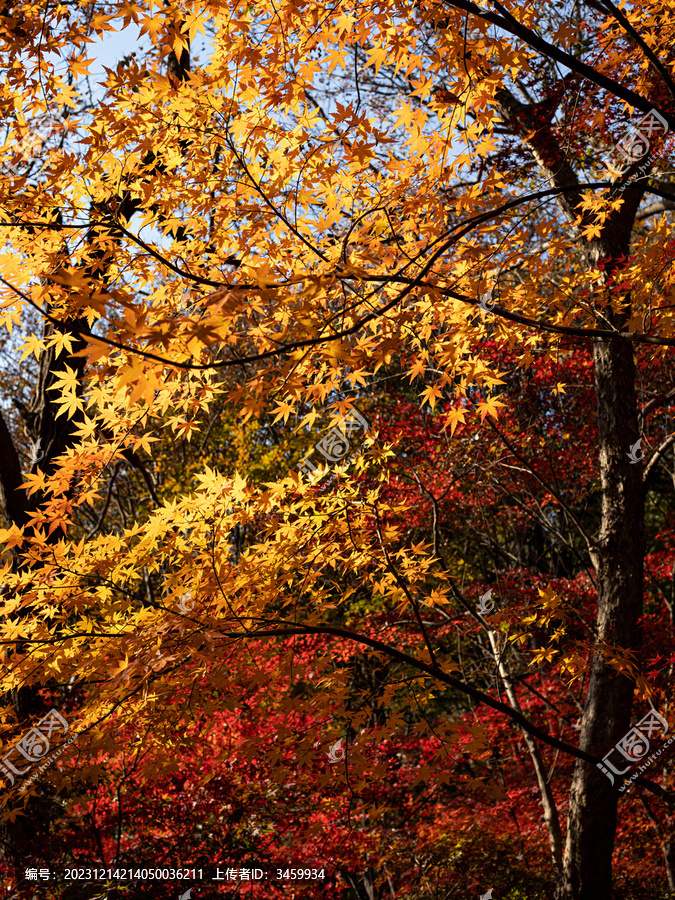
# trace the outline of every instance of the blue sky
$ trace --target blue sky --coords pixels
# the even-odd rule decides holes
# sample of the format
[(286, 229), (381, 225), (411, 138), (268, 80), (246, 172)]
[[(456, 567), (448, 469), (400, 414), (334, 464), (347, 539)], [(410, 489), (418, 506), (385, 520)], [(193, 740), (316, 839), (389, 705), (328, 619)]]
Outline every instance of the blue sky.
[(88, 45), (87, 58), (95, 58), (96, 62), (90, 66), (89, 71), (93, 79), (98, 81), (105, 77), (103, 66), (114, 68), (119, 60), (135, 51), (139, 54), (145, 44), (147, 48), (150, 43), (146, 36), (141, 40), (138, 26), (132, 24), (120, 32), (107, 32), (92, 44)]

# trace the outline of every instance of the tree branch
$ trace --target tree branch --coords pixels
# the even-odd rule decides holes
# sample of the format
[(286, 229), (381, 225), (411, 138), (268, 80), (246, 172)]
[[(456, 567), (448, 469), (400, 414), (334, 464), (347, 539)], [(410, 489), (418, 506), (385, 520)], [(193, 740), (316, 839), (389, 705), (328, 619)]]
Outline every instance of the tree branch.
[[(221, 635), (234, 638), (246, 638), (277, 637), (312, 634), (339, 637), (368, 646), (414, 668), (425, 672), (436, 679), (505, 715), (530, 734), (545, 743), (571, 756), (593, 765), (598, 765), (602, 760), (584, 751), (554, 737), (534, 725), (519, 712), (468, 684), (446, 673), (437, 666), (427, 663), (383, 642), (371, 637), (341, 628), (326, 626), (295, 625), (291, 627), (277, 628), (265, 628), (245, 632), (229, 631), (220, 631)], [(670, 805), (675, 805), (675, 796), (654, 783), (640, 776), (633, 782), (641, 785)]]

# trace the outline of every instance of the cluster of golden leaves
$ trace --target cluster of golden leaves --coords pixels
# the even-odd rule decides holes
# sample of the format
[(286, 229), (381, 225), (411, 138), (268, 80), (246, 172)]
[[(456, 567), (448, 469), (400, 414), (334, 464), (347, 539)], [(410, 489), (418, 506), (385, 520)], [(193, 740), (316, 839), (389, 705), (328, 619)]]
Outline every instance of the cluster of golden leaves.
[[(6, 687), (75, 679), (90, 686), (82, 718), (85, 729), (121, 709), (130, 720), (168, 690), (178, 668), (186, 685), (225, 663), (229, 639), (263, 621), (293, 622), (302, 598), (302, 623), (312, 628), (359, 584), (374, 608), (396, 611), (408, 604), (402, 583), (427, 606), (448, 600), (441, 576), (434, 592), (427, 590), (434, 560), (428, 547), (398, 548), (388, 561), (382, 547), (397, 545), (396, 530), (378, 534), (373, 520), (387, 511), (375, 488), (367, 497), (348, 479), (322, 496), (295, 473), (269, 485), (251, 485), (242, 474), (206, 469), (195, 492), (174, 498), (123, 532), (74, 541), (47, 538), (70, 528), (76, 505), (97, 503), (106, 463), (129, 448), (151, 453), (158, 427), (189, 439), (218, 395), (246, 421), (268, 412), (284, 423), (299, 413), (303, 427), (315, 427), (319, 409), (330, 402), (336, 417), (348, 410), (351, 396), (395, 360), (412, 380), (433, 371), (420, 396), (432, 406), (445, 395), (456, 401), (444, 424), (453, 432), (470, 415), (497, 418), (501, 403), (490, 392), (502, 379), (480, 352), (487, 337), (519, 347), (524, 365), (548, 340), (537, 326), (602, 328), (593, 289), (606, 299), (602, 271), (585, 267), (575, 230), (561, 228), (559, 212), (534, 169), (518, 177), (522, 195), (514, 187), (502, 156), (496, 98), (505, 84), (533, 76), (534, 50), (508, 36), (495, 37), (488, 22), (450, 6), (441, 19), (433, 3), (365, 2), (336, 6), (324, 2), (211, 0), (178, 5), (82, 2), (43, 8), (20, 2), (2, 22), (2, 59), (33, 45), (28, 64), (2, 66), (9, 74), (0, 95), (9, 125), (0, 157), (3, 175), (2, 317), (0, 321), (38, 358), (51, 346), (64, 357), (73, 347), (73, 321), (89, 327), (85, 384), (66, 363), (54, 385), (60, 415), (76, 420), (78, 441), (53, 475), (31, 474), (25, 483), (41, 501), (28, 529), (9, 527), (0, 537), (22, 562), (7, 561), (3, 572), (2, 659)], [(672, 277), (661, 264), (671, 230), (665, 221), (641, 235), (612, 302), (618, 309), (630, 288), (635, 310), (630, 330), (651, 329), (663, 337), (675, 336), (672, 307), (651, 303), (655, 283)], [(92, 39), (132, 24), (152, 42), (149, 53), (108, 71), (92, 108), (81, 78), (94, 61), (85, 56)], [(358, 75), (350, 93), (317, 101), (317, 79), (346, 76), (358, 54), (363, 90), (387, 72), (398, 98), (389, 105), (361, 102)], [(598, 234), (609, 211), (626, 200), (588, 189), (578, 217), (582, 241)], [(598, 109), (592, 89), (576, 96), (576, 121), (586, 122), (589, 147), (600, 151), (609, 107)], [(70, 111), (65, 123), (30, 159), (16, 153), (31, 126), (56, 109)], [(629, 14), (665, 48), (673, 35), (662, 19), (673, 4), (653, 1)], [(617, 53), (598, 54), (593, 64), (608, 77), (618, 77), (634, 61), (607, 27)], [(235, 527), (254, 522), (263, 538), (233, 563), (230, 535)], [(206, 39), (181, 79), (167, 68), (167, 57), (195, 46), (201, 33)], [(544, 3), (507, 4), (523, 27), (536, 29)], [(386, 480), (386, 451), (373, 450), (355, 468), (371, 467), (376, 482)], [(162, 573), (163, 595), (140, 603), (145, 571)], [(47, 335), (28, 329), (30, 309), (45, 313), (55, 330)], [(487, 397), (470, 409), (463, 400), (471, 383), (487, 388)], [(478, 298), (495, 289), (501, 316), (480, 309)], [(186, 616), (174, 608), (187, 591), (197, 606)], [(565, 47), (578, 37), (561, 23), (555, 38)], [(649, 73), (638, 71), (634, 90), (648, 92)], [(603, 166), (598, 158), (588, 168), (596, 176)]]

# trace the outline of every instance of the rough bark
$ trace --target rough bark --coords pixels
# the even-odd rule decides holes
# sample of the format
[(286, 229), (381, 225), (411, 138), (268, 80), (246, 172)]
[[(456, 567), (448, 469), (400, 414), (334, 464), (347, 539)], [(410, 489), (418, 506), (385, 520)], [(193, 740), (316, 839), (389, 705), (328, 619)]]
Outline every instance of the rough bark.
[[(56, 418), (58, 393), (48, 390), (66, 364), (77, 371), (80, 382), (86, 359), (62, 355), (56, 359), (54, 348), (41, 353), (38, 379), (28, 408), (19, 407), (30, 438), (36, 442), (39, 438), (44, 455), (36, 464), (45, 472), (54, 472), (54, 460), (73, 443), (77, 421), (63, 416)], [(0, 845), (2, 854), (20, 869), (34, 862), (36, 841), (49, 834), (51, 823), (57, 820), (60, 813), (60, 805), (51, 795), (49, 785), (42, 787), (42, 796), (29, 797), (25, 813), (14, 822), (0, 824)], [(23, 481), (18, 454), (4, 419), (0, 419), (0, 510), (11, 523), (20, 527), (27, 524), (31, 510), (40, 504), (40, 495), (28, 496), (19, 486)], [(27, 727), (42, 716), (49, 707), (35, 687), (24, 687), (4, 694), (3, 702), (14, 707), (18, 722)], [(87, 322), (79, 321), (64, 322), (62, 331), (84, 330)], [(77, 351), (85, 342), (80, 339), (74, 339), (73, 351)], [(47, 325), (44, 332), (46, 337), (53, 333), (53, 326)], [(55, 531), (47, 540), (56, 541), (60, 535)]]
[[(639, 437), (634, 362), (631, 346), (626, 342), (595, 342), (594, 357), (602, 501), (602, 523), (595, 556), (598, 595), (597, 622), (599, 639), (624, 648), (636, 649), (640, 642), (638, 619), (642, 611), (644, 534), (642, 467), (629, 462), (628, 450)], [(618, 790), (599, 769), (578, 761), (575, 767), (571, 791), (563, 874), (555, 900), (609, 900), (611, 893), (611, 873), (617, 814)], [(634, 683), (608, 665), (600, 654), (595, 653), (583, 713), (580, 740), (580, 748), (601, 758), (629, 730)]]
[[(28, 406), (17, 404), (29, 436), (35, 442), (39, 440), (43, 455), (39, 462), (40, 469), (50, 475), (57, 468), (55, 460), (74, 443), (78, 419), (58, 416), (58, 392), (50, 390), (67, 365), (77, 373), (78, 384), (82, 385), (86, 358), (62, 354), (58, 357), (53, 347), (41, 353), (37, 382)], [(50, 796), (50, 789), (45, 785), (43, 796), (29, 798), (26, 815), (13, 822), (0, 824), (0, 846), (2, 854), (19, 869), (35, 862), (35, 849), (40, 843), (40, 834), (49, 834), (52, 823), (58, 820), (61, 805)], [(10, 523), (21, 527), (29, 521), (29, 513), (40, 503), (40, 494), (29, 497), (17, 486), (24, 480), (17, 451), (6, 423), (0, 414), (0, 511)], [(4, 694), (4, 702), (14, 707), (19, 722), (29, 724), (48, 709), (35, 688), (30, 687)], [(70, 335), (73, 341), (72, 354), (83, 349), (89, 329), (85, 318), (67, 319), (58, 325), (59, 330)], [(92, 204), (88, 239), (94, 245), (101, 234), (109, 230), (110, 210)], [(169, 56), (168, 71), (179, 83), (188, 77), (190, 62), (189, 51), (184, 49), (179, 61), (172, 52)], [(141, 200), (124, 191), (117, 206), (117, 214), (122, 221), (128, 221), (141, 205)], [(106, 281), (105, 254), (102, 248), (84, 274), (91, 278)], [(154, 501), (158, 503), (151, 477), (136, 454), (130, 451), (126, 457), (141, 470)], [(144, 159), (149, 168), (161, 169), (162, 162), (150, 151)], [(48, 338), (53, 334), (56, 326), (47, 319), (42, 336)], [(69, 261), (65, 245), (60, 259), (64, 265)], [(55, 531), (47, 540), (58, 540), (61, 535)]]
[[(600, 532), (591, 552), (597, 583), (597, 632), (600, 640), (624, 648), (637, 649), (640, 639), (637, 624), (643, 607), (644, 497), (642, 465), (630, 463), (628, 450), (640, 438), (633, 349), (628, 341), (595, 340), (593, 349), (602, 503)], [(572, 781), (562, 875), (556, 889), (556, 900), (609, 900), (617, 814), (618, 791), (598, 769), (578, 759)], [(498, 107), (507, 127), (524, 141), (551, 187), (565, 188), (566, 193), (558, 198), (559, 205), (577, 238), (584, 223), (576, 221), (581, 186), (549, 124), (552, 110), (543, 118), (504, 90), (498, 93)], [(607, 664), (600, 653), (594, 654), (581, 724), (580, 749), (602, 758), (629, 728), (634, 684)], [(632, 186), (624, 191), (622, 208), (609, 215), (600, 238), (582, 245), (589, 268), (602, 260), (607, 278), (611, 275), (619, 259), (628, 251), (633, 223), (643, 193)], [(602, 315), (618, 329), (630, 315), (628, 308), (619, 313), (612, 310), (609, 295)]]
[(27, 497), (20, 485), (24, 480), (22, 476), (19, 457), (5, 420), (0, 413), (0, 511), (11, 523), (21, 527), (27, 523)]

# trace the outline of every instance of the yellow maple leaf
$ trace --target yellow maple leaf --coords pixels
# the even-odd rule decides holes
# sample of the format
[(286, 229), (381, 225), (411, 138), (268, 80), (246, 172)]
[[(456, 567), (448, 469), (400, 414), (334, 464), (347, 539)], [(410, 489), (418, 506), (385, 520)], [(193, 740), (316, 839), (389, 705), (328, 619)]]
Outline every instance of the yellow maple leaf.
[(431, 385), (421, 392), (420, 396), (423, 398), (423, 403), (427, 401), (433, 410), (436, 404), (437, 398), (443, 396), (443, 389), (435, 385)]

